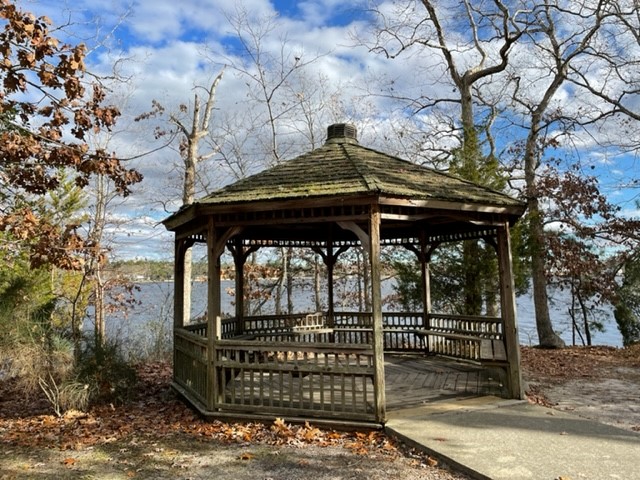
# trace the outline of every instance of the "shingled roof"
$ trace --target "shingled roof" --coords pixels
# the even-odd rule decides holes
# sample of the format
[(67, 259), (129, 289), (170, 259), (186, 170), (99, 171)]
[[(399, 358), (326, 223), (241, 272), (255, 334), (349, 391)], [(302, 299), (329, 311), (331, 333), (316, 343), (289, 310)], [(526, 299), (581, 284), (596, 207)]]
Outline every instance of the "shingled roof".
[(267, 201), (357, 196), (376, 194), (383, 196), (419, 200), (436, 200), (505, 207), (522, 207), (523, 203), (507, 195), (473, 183), (360, 145), (355, 138), (355, 128), (352, 133), (340, 134), (344, 129), (337, 128), (339, 133), (331, 133), (332, 128), (344, 126), (340, 124), (329, 127), (329, 137), (323, 146), (300, 156), (220, 189), (196, 203), (214, 205)]

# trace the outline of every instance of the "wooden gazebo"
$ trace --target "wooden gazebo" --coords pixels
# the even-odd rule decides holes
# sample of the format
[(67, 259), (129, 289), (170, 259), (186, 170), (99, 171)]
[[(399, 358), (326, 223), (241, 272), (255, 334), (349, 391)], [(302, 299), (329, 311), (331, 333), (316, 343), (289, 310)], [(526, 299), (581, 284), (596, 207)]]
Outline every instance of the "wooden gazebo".
[[(279, 417), (383, 424), (386, 420), (384, 353), (390, 351), (413, 352), (420, 355), (441, 355), (504, 369), (509, 398), (523, 398), (511, 259), (509, 228), (523, 213), (524, 204), (506, 195), (359, 145), (355, 127), (348, 124), (330, 125), (324, 146), (228, 186), (176, 212), (163, 222), (168, 230), (175, 232), (174, 387), (205, 415), (216, 417), (231, 416), (265, 420)], [(221, 280), (220, 257), (226, 248), (232, 253), (235, 265), (236, 292), (244, 292), (243, 266), (249, 253), (265, 247), (307, 247), (320, 255), (327, 267), (327, 311), (247, 317), (241, 295), (236, 296), (235, 317), (221, 319)], [(499, 266), (500, 312), (498, 316), (455, 316), (431, 312), (429, 273), (430, 253), (441, 243), (483, 238), (495, 247)], [(385, 245), (403, 246), (416, 253), (422, 269), (424, 308), (418, 312), (389, 313), (382, 311), (380, 250)], [(369, 261), (371, 310), (366, 312), (339, 312), (334, 309), (333, 268), (339, 255), (352, 247), (361, 247)], [(185, 303), (184, 253), (196, 243), (206, 243), (208, 263), (207, 323), (191, 324)]]

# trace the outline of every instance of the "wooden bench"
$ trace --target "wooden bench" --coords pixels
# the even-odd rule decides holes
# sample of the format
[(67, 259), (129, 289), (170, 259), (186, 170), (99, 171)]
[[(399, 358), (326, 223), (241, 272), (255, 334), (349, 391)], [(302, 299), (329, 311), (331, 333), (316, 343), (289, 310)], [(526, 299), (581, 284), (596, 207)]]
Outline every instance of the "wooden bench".
[(246, 334), (233, 336), (233, 339), (245, 339), (249, 340), (274, 339), (277, 341), (292, 341), (304, 336), (310, 335), (330, 334), (334, 332), (333, 328), (328, 328), (325, 322), (326, 318), (322, 312), (306, 314), (304, 317), (295, 319), (295, 323), (280, 326), (262, 331), (255, 331)]
[[(458, 343), (455, 350), (458, 350), (451, 355), (461, 358), (488, 363), (492, 362), (499, 363), (503, 363), (507, 361), (506, 353), (504, 343), (501, 339), (495, 339), (485, 338), (475, 335), (431, 329), (415, 329), (410, 331), (420, 338), (426, 349), (429, 336), (445, 338), (452, 341), (453, 344)], [(475, 344), (479, 350), (479, 358), (472, 354), (472, 352), (465, 352), (465, 342)], [(449, 352), (432, 352), (435, 353), (452, 354)]]

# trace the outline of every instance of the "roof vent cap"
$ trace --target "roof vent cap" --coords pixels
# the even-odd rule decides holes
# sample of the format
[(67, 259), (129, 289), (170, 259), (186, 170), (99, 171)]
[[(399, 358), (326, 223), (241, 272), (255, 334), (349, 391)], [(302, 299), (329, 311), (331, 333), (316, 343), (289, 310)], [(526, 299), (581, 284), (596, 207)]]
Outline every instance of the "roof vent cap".
[(331, 124), (327, 129), (327, 143), (345, 143), (358, 144), (357, 135), (357, 129), (354, 125), (345, 123)]

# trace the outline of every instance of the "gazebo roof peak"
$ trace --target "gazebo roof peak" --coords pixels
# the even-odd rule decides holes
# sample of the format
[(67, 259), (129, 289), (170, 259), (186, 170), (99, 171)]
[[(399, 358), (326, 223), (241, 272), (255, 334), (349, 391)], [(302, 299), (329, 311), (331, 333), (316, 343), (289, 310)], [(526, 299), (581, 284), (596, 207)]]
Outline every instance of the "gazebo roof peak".
[(357, 139), (357, 128), (350, 124), (342, 123), (329, 126), (327, 130), (327, 139), (324, 145), (309, 152), (226, 186), (201, 199), (197, 203), (209, 205), (218, 205), (262, 201), (377, 195), (415, 200), (435, 200), (500, 206), (521, 207), (521, 202), (505, 194), (457, 177), (360, 145)]
[(506, 194), (474, 183), (361, 145), (357, 139), (357, 128), (349, 123), (331, 124), (327, 130), (327, 139), (323, 146), (228, 185), (181, 209), (163, 222), (168, 229), (192, 218), (201, 207), (221, 211), (239, 208), (267, 210), (277, 205), (278, 210), (303, 203), (316, 206), (338, 202), (342, 204), (361, 203), (363, 198), (392, 203), (456, 211), (500, 212), (507, 215), (511, 221), (521, 216), (525, 209), (524, 203)]
[(333, 144), (331, 143), (340, 144), (346, 143), (355, 144), (359, 144), (357, 137), (357, 128), (353, 124), (341, 123), (330, 125), (327, 129), (327, 139), (325, 144)]

